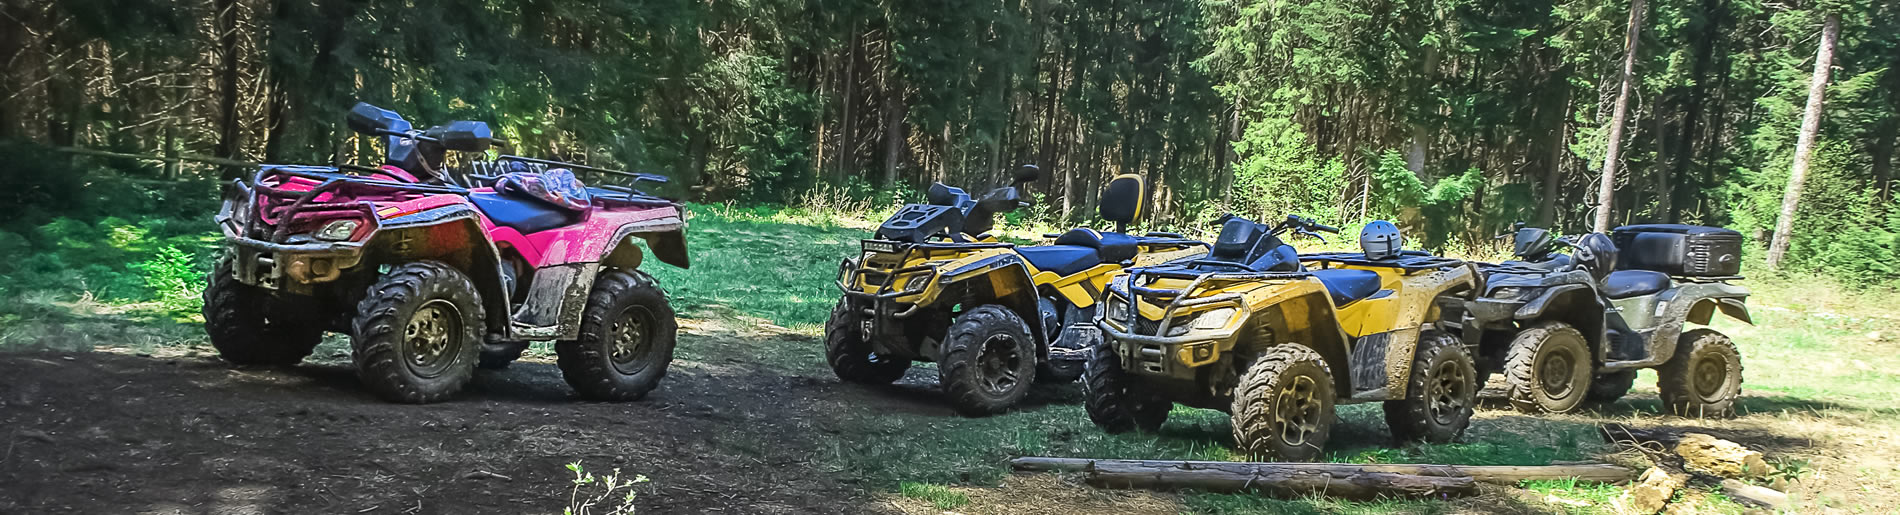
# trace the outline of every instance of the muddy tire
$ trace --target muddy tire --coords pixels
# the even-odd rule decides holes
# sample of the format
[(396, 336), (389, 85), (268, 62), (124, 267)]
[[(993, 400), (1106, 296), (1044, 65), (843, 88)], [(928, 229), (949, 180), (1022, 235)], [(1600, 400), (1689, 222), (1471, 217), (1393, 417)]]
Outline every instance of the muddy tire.
[(1546, 321), (1537, 324), (1519, 333), (1513, 341), (1507, 353), (1505, 369), (1508, 401), (1519, 411), (1527, 413), (1564, 413), (1572, 411), (1582, 404), (1589, 389), (1594, 367), (1587, 342), (1579, 331), (1564, 322)]
[(1119, 357), (1108, 344), (1100, 344), (1094, 348), (1086, 365), (1086, 379), (1083, 383), (1086, 410), (1091, 421), (1106, 432), (1116, 434), (1137, 430), (1149, 433), (1156, 432), (1167, 418), (1173, 403), (1141, 389), (1136, 379), (1123, 368)]
[(1586, 401), (1593, 404), (1605, 405), (1611, 404), (1625, 396), (1632, 390), (1638, 371), (1633, 369), (1598, 374), (1591, 383), (1586, 395)]
[(877, 355), (863, 337), (862, 314), (851, 308), (849, 298), (841, 298), (832, 311), (825, 327), (826, 359), (834, 372), (842, 381), (871, 385), (888, 385), (903, 377), (911, 364), (909, 360), (893, 359)]
[(1412, 365), (1412, 373), (1404, 399), (1383, 402), (1383, 413), (1393, 436), (1400, 441), (1420, 441), (1432, 443), (1448, 443), (1460, 436), (1469, 425), (1481, 386), (1475, 382), (1477, 375), (1473, 359), (1461, 341), (1442, 332), (1428, 330), (1420, 334), (1418, 350)]
[(1231, 410), (1234, 440), (1244, 455), (1259, 461), (1310, 461), (1320, 456), (1329, 437), (1334, 417), (1335, 392), (1331, 371), (1321, 356), (1310, 348), (1296, 344), (1283, 344), (1267, 349), (1243, 375), (1234, 393)]
[(601, 273), (596, 279), (582, 314), (580, 333), (576, 339), (560, 341), (555, 344), (557, 363), (566, 381), (583, 399), (604, 401), (631, 401), (641, 399), (657, 386), (664, 377), (673, 355), (677, 334), (677, 321), (664, 292), (648, 274), (635, 270), (608, 270)]
[(1734, 401), (1740, 395), (1743, 368), (1739, 351), (1728, 337), (1711, 329), (1696, 329), (1683, 334), (1679, 339), (1674, 356), (1657, 369), (1660, 397), (1666, 411), (1677, 416), (1700, 418), (1733, 417)]
[(361, 301), (352, 324), (353, 359), (362, 382), (379, 397), (392, 402), (427, 403), (445, 400), (463, 387), (473, 374), (486, 330), (483, 307), (473, 283), (461, 272), (441, 262), (424, 261), (397, 265), (372, 285)]
[(203, 314), (208, 338), (223, 360), (234, 365), (247, 366), (286, 366), (300, 363), (320, 343), (324, 328), (312, 302), (298, 302), (274, 296), (267, 290), (239, 282), (235, 277), (228, 258), (220, 261), (209, 277), (203, 295)]
[(1027, 395), (1036, 371), (1036, 343), (1026, 324), (1016, 313), (998, 305), (983, 305), (965, 312), (956, 317), (948, 331), (939, 365), (940, 383), (952, 407), (964, 416), (986, 416), (1005, 412)]

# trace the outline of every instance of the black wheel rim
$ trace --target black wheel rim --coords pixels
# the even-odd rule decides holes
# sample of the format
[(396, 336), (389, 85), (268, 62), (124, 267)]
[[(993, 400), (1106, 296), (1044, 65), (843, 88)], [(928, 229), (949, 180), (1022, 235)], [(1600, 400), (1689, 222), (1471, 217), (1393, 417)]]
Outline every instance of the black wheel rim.
[(1722, 356), (1711, 353), (1700, 356), (1694, 363), (1691, 373), (1692, 386), (1696, 394), (1706, 401), (1717, 401), (1726, 382), (1727, 366), (1726, 360)]
[(986, 339), (979, 354), (976, 370), (979, 375), (978, 380), (993, 396), (1004, 396), (1011, 392), (1023, 379), (1020, 372), (1024, 357), (1018, 351), (1015, 338), (1008, 335), (998, 334)]
[(415, 375), (426, 378), (433, 378), (447, 371), (457, 359), (462, 343), (462, 328), (460, 311), (453, 303), (443, 299), (433, 299), (420, 306), (413, 312), (405, 326), (403, 338), (404, 343), (405, 363)]
[(1538, 365), (1538, 384), (1548, 397), (1555, 399), (1565, 399), (1575, 393), (1574, 383), (1578, 377), (1574, 370), (1579, 358), (1564, 348), (1558, 348), (1544, 354)]
[(1454, 425), (1463, 412), (1470, 407), (1471, 391), (1470, 380), (1464, 369), (1454, 362), (1445, 362), (1438, 365), (1433, 373), (1434, 378), (1429, 389), (1430, 400), (1429, 407), (1431, 417), (1439, 425)]
[(608, 355), (615, 369), (622, 374), (629, 375), (637, 374), (645, 370), (648, 365), (647, 356), (654, 350), (652, 345), (654, 321), (651, 312), (642, 306), (630, 306), (619, 315), (609, 328)]
[(1321, 429), (1320, 425), (1324, 415), (1323, 401), (1317, 380), (1306, 374), (1294, 374), (1275, 392), (1274, 409), (1275, 425), (1279, 428), (1280, 440), (1289, 447), (1306, 446)]

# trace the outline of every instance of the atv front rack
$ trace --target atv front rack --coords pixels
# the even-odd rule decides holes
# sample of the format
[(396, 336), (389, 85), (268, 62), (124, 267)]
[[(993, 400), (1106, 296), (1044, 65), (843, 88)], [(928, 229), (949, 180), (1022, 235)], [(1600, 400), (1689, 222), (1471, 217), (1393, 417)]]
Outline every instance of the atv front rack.
[[(1119, 291), (1111, 282), (1109, 295), (1121, 294), (1129, 301), (1128, 320), (1120, 321), (1132, 333), (1139, 333), (1140, 321), (1138, 302), (1150, 299), (1164, 303), (1162, 318), (1154, 325), (1155, 337), (1164, 333), (1176, 313), (1182, 310), (1217, 304), (1231, 304), (1239, 306), (1243, 299), (1240, 293), (1228, 293), (1190, 299), (1189, 294), (1211, 287), (1212, 283), (1264, 280), (1280, 280), (1289, 281), (1302, 279), (1312, 276), (1305, 272), (1264, 272), (1258, 271), (1224, 272), (1203, 271), (1177, 265), (1158, 268), (1138, 268), (1130, 270), (1125, 283), (1126, 291)], [(1149, 287), (1162, 279), (1191, 279), (1187, 285), (1174, 289)]]
[[(292, 166), (271, 166), (262, 168), (248, 181), (234, 180), (231, 186), (236, 192), (237, 208), (256, 210), (252, 216), (243, 217), (244, 226), (232, 228), (242, 237), (259, 239), (262, 243), (283, 244), (292, 226), (301, 219), (334, 218), (326, 215), (355, 214), (366, 220), (376, 219), (370, 205), (357, 199), (354, 194), (371, 192), (385, 194), (467, 194), (468, 190), (454, 186), (421, 184), (390, 181), (339, 173), (328, 167)], [(290, 177), (320, 181), (305, 191), (282, 187), (283, 180), (274, 185), (265, 181), (266, 177)], [(317, 201), (326, 194), (347, 198), (342, 201)], [(260, 222), (271, 227), (268, 235), (262, 234), (256, 225)], [(230, 223), (228, 215), (221, 222)]]

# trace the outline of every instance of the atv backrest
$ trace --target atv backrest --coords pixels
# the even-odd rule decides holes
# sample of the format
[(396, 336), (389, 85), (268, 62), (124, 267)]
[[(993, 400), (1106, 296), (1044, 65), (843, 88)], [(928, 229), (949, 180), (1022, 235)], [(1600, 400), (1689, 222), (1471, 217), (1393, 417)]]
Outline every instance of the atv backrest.
[(1117, 233), (1125, 230), (1125, 225), (1137, 220), (1142, 210), (1142, 204), (1146, 194), (1144, 181), (1137, 175), (1125, 174), (1114, 178), (1105, 187), (1099, 202), (1099, 212), (1102, 218), (1114, 222), (1118, 225)]

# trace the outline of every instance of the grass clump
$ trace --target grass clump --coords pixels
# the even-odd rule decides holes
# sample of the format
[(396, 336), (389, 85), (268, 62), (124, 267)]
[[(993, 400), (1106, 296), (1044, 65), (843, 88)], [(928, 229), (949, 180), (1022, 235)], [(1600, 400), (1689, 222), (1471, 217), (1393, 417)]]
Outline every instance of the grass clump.
[(900, 483), (900, 494), (907, 498), (915, 499), (927, 502), (938, 509), (947, 510), (959, 508), (970, 504), (970, 500), (967, 494), (952, 489), (946, 486), (919, 482), (907, 481)]

